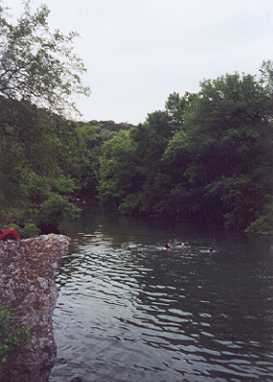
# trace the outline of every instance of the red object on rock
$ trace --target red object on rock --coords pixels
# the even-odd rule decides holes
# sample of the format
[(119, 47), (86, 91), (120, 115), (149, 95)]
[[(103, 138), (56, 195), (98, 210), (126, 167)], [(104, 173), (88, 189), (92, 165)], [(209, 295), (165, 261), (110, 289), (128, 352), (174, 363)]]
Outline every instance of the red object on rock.
[(20, 240), (21, 238), (21, 237), (17, 231), (13, 228), (6, 228), (4, 229), (0, 229), (0, 240), (6, 240), (10, 239), (15, 240)]

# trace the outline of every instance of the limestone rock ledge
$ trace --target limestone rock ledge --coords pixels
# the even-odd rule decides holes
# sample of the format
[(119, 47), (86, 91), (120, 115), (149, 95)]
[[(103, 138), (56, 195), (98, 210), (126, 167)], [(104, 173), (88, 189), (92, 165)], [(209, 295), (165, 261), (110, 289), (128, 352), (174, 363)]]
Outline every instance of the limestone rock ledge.
[(70, 240), (67, 236), (50, 234), (19, 241), (0, 241), (0, 304), (9, 308), (13, 313), (17, 322), (30, 328), (32, 333), (30, 342), (11, 354), (5, 364), (0, 366), (0, 382), (46, 382), (48, 378), (56, 357), (56, 347), (53, 336), (52, 317), (57, 298), (57, 288), (55, 282), (55, 275), (59, 261), (68, 251)]

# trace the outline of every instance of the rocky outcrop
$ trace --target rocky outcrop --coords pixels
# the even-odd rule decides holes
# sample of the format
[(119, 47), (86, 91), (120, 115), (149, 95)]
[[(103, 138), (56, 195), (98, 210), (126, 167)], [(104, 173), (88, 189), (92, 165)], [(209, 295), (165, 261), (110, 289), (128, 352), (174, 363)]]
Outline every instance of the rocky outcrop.
[(52, 316), (57, 297), (57, 290), (55, 282), (55, 274), (59, 259), (68, 252), (69, 239), (63, 235), (50, 235), (18, 241), (0, 241), (0, 305), (6, 306), (12, 311), (17, 322), (31, 329), (31, 339), (27, 344), (23, 345), (9, 355), (7, 362), (0, 366), (0, 382), (43, 382), (47, 381), (56, 356), (56, 346), (54, 341), (52, 323)]

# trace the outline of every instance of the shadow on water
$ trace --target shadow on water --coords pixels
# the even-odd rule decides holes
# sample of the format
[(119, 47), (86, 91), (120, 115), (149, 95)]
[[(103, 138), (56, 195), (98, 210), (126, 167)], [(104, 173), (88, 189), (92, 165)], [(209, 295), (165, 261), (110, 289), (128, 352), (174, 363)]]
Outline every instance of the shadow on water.
[[(238, 235), (229, 235), (211, 226), (205, 230), (188, 224), (165, 221), (146, 221), (97, 215), (84, 217), (80, 224), (69, 228), (73, 238), (73, 246), (70, 254), (63, 261), (57, 280), (60, 291), (60, 296), (54, 318), (56, 339), (58, 347), (58, 360), (49, 381), (56, 382), (66, 381), (73, 377), (80, 377), (82, 381), (202, 381), (272, 381), (273, 365), (272, 327), (273, 321), (273, 275), (272, 256), (268, 242), (251, 240)], [(165, 242), (170, 243), (171, 249), (165, 249)]]

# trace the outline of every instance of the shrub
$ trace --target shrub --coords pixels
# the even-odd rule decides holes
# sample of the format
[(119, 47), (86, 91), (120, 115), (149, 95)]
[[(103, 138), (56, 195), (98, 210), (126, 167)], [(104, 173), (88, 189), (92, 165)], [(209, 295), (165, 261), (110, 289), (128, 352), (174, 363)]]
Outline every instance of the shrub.
[(21, 234), (23, 238), (28, 238), (40, 235), (40, 230), (36, 225), (32, 223), (29, 223), (25, 225), (23, 229), (21, 229)]
[(7, 357), (8, 353), (14, 349), (18, 346), (23, 344), (30, 340), (31, 336), (31, 332), (30, 329), (23, 325), (16, 324), (14, 318), (9, 310), (5, 306), (0, 306), (0, 365), (5, 362)]
[(67, 219), (72, 219), (77, 218), (81, 210), (74, 205), (74, 204), (69, 201), (67, 197), (54, 193), (50, 193), (47, 199), (42, 203), (40, 212), (39, 217), (40, 224), (49, 224), (54, 225), (57, 227), (64, 221)]
[(252, 222), (246, 230), (246, 233), (254, 235), (273, 236), (273, 203), (269, 203), (266, 207), (265, 206), (264, 213), (260, 216), (253, 222)]

